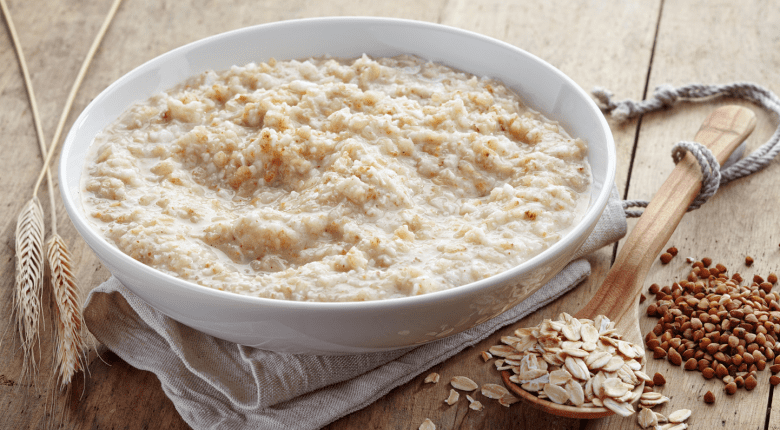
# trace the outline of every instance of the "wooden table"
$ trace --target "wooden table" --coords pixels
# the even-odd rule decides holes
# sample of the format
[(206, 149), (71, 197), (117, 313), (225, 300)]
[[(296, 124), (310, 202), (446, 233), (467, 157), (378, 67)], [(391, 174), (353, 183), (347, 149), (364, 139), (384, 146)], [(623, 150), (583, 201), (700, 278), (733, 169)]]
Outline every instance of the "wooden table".
[[(588, 90), (598, 85), (611, 89), (619, 98), (647, 98), (657, 84), (718, 83), (753, 81), (780, 93), (780, 7), (768, 1), (656, 0), (525, 1), (517, 0), (403, 0), (390, 2), (278, 0), (231, 1), (183, 0), (174, 1), (124, 0), (77, 97), (69, 122), (106, 86), (136, 66), (175, 47), (207, 36), (244, 26), (305, 17), (344, 15), (388, 16), (436, 22), (482, 33), (515, 45), (547, 60)], [(726, 186), (701, 209), (687, 214), (668, 245), (680, 248), (680, 256), (668, 265), (654, 264), (646, 282), (667, 285), (685, 274), (684, 256), (709, 257), (747, 275), (780, 272), (780, 161), (759, 173)], [(50, 139), (74, 78), (111, 2), (105, 0), (10, 0), (9, 7), (18, 29), (38, 98), (45, 135)], [(366, 408), (330, 424), (329, 429), (416, 429), (426, 416), (440, 428), (528, 429), (636, 428), (636, 418), (612, 418), (583, 422), (546, 415), (519, 403), (507, 409), (488, 399), (482, 412), (469, 410), (465, 401), (451, 407), (442, 402), (449, 389), (446, 383), (423, 384), (423, 374)], [(58, 404), (67, 406), (65, 428), (94, 429), (187, 428), (153, 374), (132, 368), (109, 351), (101, 349), (101, 358), (92, 357), (87, 378), (75, 382), (71, 396), (56, 395)], [(0, 31), (0, 168), (0, 199), (3, 203), (0, 304), (2, 325), (10, 323), (14, 266), (14, 233), (17, 214), (29, 196), (41, 162), (26, 92), (8, 32)], [(681, 104), (675, 110), (652, 114), (621, 124), (611, 122), (618, 152), (617, 186), (625, 198), (650, 198), (673, 167), (669, 148), (678, 140), (692, 138), (702, 119), (723, 101)], [(667, 414), (682, 407), (692, 409), (691, 428), (780, 429), (780, 395), (773, 395), (768, 371), (761, 372), (756, 390), (723, 396), (722, 383), (650, 358), (648, 373), (662, 372), (671, 383), (659, 390), (671, 398), (670, 404), (656, 410)], [(45, 421), (47, 390), (25, 400), (15, 383), (21, 364), (20, 354), (12, 347), (14, 332), (3, 327), (0, 373), (0, 428), (40, 428)], [(615, 250), (611, 246), (588, 257), (594, 271), (587, 281), (546, 308), (519, 323), (531, 326), (562, 311), (576, 312), (587, 301), (608, 270)], [(498, 373), (478, 356), (512, 329), (508, 328), (434, 368), (446, 382), (454, 375), (466, 375), (481, 382), (499, 382)], [(86, 292), (110, 276), (80, 239), (58, 200), (59, 229), (73, 251), (79, 283)], [(779, 122), (754, 106), (759, 123), (747, 146), (749, 151), (767, 140)], [(49, 331), (42, 336), (42, 381), (49, 380)], [(719, 394), (715, 405), (707, 405), (701, 400), (707, 389)], [(644, 316), (640, 324), (646, 333), (655, 323)], [(747, 254), (757, 261), (750, 269), (743, 263)], [(42, 195), (45, 213), (48, 209), (45, 190)]]

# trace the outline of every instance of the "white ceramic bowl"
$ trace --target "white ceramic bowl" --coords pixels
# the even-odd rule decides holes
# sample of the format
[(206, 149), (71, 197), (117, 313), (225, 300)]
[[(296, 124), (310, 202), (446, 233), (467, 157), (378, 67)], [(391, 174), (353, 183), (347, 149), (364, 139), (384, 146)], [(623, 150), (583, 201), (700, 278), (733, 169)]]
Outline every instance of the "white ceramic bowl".
[[(586, 92), (553, 66), (516, 47), (475, 33), (430, 23), (393, 19), (340, 17), (279, 22), (237, 30), (200, 40), (166, 53), (129, 72), (98, 95), (80, 115), (64, 142), (59, 171), (64, 203), (74, 225), (99, 258), (124, 285), (156, 309), (193, 328), (233, 342), (281, 352), (336, 354), (381, 351), (421, 344), (466, 330), (507, 310), (522, 301), (563, 268), (594, 227), (607, 202), (614, 177), (616, 156), (611, 132), (602, 114)], [(533, 108), (560, 122), (571, 134), (587, 140), (593, 177), (590, 206), (582, 221), (568, 235), (541, 254), (511, 270), (465, 286), (421, 296), (372, 302), (342, 303), (303, 303), (248, 297), (207, 288), (161, 273), (127, 256), (105, 240), (89, 223), (82, 208), (80, 181), (87, 150), (95, 135), (135, 102), (172, 87), (191, 76), (210, 69), (223, 70), (236, 65), (275, 59), (298, 59), (326, 55), (344, 58), (355, 58), (364, 53), (378, 57), (411, 54), (480, 76), (496, 78), (518, 93)]]

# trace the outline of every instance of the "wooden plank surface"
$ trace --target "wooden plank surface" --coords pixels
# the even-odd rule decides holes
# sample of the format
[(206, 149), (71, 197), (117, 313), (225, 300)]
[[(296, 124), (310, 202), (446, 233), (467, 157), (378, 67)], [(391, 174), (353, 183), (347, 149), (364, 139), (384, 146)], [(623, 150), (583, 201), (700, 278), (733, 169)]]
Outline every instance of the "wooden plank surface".
[[(390, 16), (436, 22), (474, 31), (514, 44), (551, 62), (587, 90), (598, 84), (612, 90), (618, 98), (642, 99), (646, 85), (752, 80), (779, 92), (780, 53), (778, 49), (780, 14), (770, 2), (716, 1), (557, 1), (542, 2), (486, 0), (397, 1), (393, 2), (274, 0), (218, 2), (202, 0), (162, 1), (124, 0), (79, 94), (68, 124), (106, 86), (139, 64), (182, 44), (235, 28), (281, 20), (319, 16), (352, 15)], [(742, 261), (748, 253), (757, 260), (749, 274), (780, 271), (778, 215), (780, 167), (777, 162), (759, 174), (727, 186), (705, 207), (687, 215), (670, 242), (681, 250), (680, 258), (666, 266), (655, 264), (647, 281), (666, 284), (683, 275), (683, 256), (709, 256), (743, 272)], [(111, 3), (83, 0), (15, 0), (8, 3), (21, 38), (38, 98), (45, 134), (50, 137), (78, 68)], [(376, 428), (415, 428), (428, 416), (441, 428), (634, 428), (636, 418), (599, 420), (588, 422), (552, 417), (517, 403), (508, 409), (486, 400), (484, 412), (470, 411), (463, 403), (449, 408), (442, 402), (448, 391), (446, 384), (422, 384), (423, 374), (368, 407), (330, 424), (329, 429)], [(110, 351), (101, 350), (101, 358), (91, 357), (89, 376), (76, 382), (70, 395), (57, 395), (57, 403), (66, 407), (66, 428), (188, 428), (160, 388), (156, 376), (130, 367)], [(5, 246), (0, 249), (3, 278), (0, 288), (0, 308), (6, 324), (10, 317), (14, 264), (14, 234), (16, 215), (29, 196), (40, 162), (28, 101), (8, 33), (0, 30), (0, 133), (4, 155), (0, 160), (0, 191), (4, 213), (0, 226)], [(673, 141), (692, 137), (701, 120), (716, 103), (685, 106), (621, 124), (611, 122), (618, 152), (618, 189), (632, 198), (650, 198), (673, 166), (669, 154)], [(713, 408), (701, 402), (701, 390), (718, 388), (718, 382), (704, 381), (699, 374), (671, 368), (665, 362), (650, 360), (650, 372), (660, 371), (675, 381), (671, 404), (660, 410), (667, 413), (682, 406), (695, 411), (690, 423), (695, 428), (767, 428), (767, 409), (772, 413), (768, 428), (780, 429), (780, 395), (771, 396), (767, 372), (761, 372), (759, 388), (727, 398), (721, 396)], [(47, 419), (45, 403), (49, 390), (25, 399), (14, 382), (21, 363), (11, 330), (3, 330), (0, 359), (0, 428), (40, 428)], [(604, 249), (588, 257), (594, 272), (584, 284), (519, 324), (533, 325), (562, 311), (574, 312), (586, 303), (609, 267), (613, 249)], [(58, 202), (59, 229), (73, 251), (79, 282), (85, 291), (98, 285), (109, 275), (78, 236)], [(446, 382), (453, 375), (468, 375), (481, 382), (499, 382), (499, 375), (479, 358), (479, 352), (498, 342), (501, 332), (434, 368)], [(765, 141), (777, 125), (777, 119), (758, 111), (759, 124), (748, 144), (751, 149)], [(42, 382), (49, 378), (51, 348), (43, 341)], [(642, 327), (646, 332), (655, 322), (643, 317)]]
[[(760, 83), (778, 92), (780, 52), (759, 48), (772, 45), (770, 34), (777, 40), (778, 11), (761, 2), (688, 1), (683, 3), (666, 1), (663, 8), (649, 81), (651, 94), (654, 87), (661, 84), (679, 86), (692, 83), (717, 84), (745, 81)], [(679, 256), (667, 265), (656, 262), (647, 279), (646, 286), (655, 283), (663, 286), (685, 277), (690, 266), (685, 263), (685, 257), (701, 258), (709, 257), (750, 280), (755, 273), (764, 276), (780, 269), (778, 217), (769, 215), (760, 208), (777, 207), (780, 200), (780, 189), (776, 186), (780, 173), (780, 163), (774, 163), (766, 170), (722, 187), (714, 197), (700, 209), (687, 213), (667, 244), (680, 250)], [(739, 428), (752, 429), (777, 428), (780, 418), (776, 409), (768, 421), (767, 410), (771, 390), (768, 371), (758, 373), (759, 386), (751, 392), (742, 389), (732, 396), (724, 394), (724, 384), (717, 378), (707, 381), (697, 372), (688, 372), (665, 361), (649, 358), (648, 373), (660, 372), (672, 383), (658, 390), (671, 398), (669, 404), (655, 410), (665, 414), (684, 408), (694, 411), (689, 423), (692, 428)], [(721, 100), (704, 103), (684, 103), (671, 110), (644, 115), (642, 121), (628, 195), (629, 199), (649, 199), (674, 167), (670, 153), (672, 145), (679, 140), (691, 140), (702, 121), (714, 107), (733, 102), (750, 108), (757, 114), (757, 127), (746, 143), (749, 152), (766, 142), (778, 125), (778, 121), (753, 104), (732, 100)], [(612, 418), (588, 428), (625, 429), (625, 421)], [(644, 334), (649, 332), (658, 320), (643, 316), (640, 323)], [(703, 395), (710, 390), (717, 396), (713, 406), (703, 403)], [(745, 266), (744, 260), (749, 254), (757, 262), (750, 268)], [(777, 409), (777, 389), (773, 398)]]

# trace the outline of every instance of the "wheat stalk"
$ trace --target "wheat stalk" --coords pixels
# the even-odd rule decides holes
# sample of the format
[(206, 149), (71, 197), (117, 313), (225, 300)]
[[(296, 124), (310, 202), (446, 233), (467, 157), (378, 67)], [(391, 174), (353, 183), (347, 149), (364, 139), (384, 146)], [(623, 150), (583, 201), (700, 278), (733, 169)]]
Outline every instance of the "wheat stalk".
[(33, 348), (38, 338), (38, 323), (41, 313), (40, 301), (43, 275), (43, 214), (36, 194), (42, 180), (46, 175), (51, 209), (51, 236), (47, 243), (47, 256), (51, 271), (52, 294), (57, 307), (57, 345), (55, 352), (57, 378), (61, 388), (70, 383), (74, 374), (84, 367), (85, 349), (81, 303), (73, 274), (70, 256), (63, 240), (57, 233), (57, 221), (53, 187), (49, 166), (76, 95), (88, 68), (122, 0), (114, 1), (85, 58), (70, 92), (47, 153), (35, 96), (23, 52), (5, 0), (0, 0), (0, 4), (20, 63), (31, 106), (40, 148), (46, 159), (33, 189), (33, 196), (19, 216), (16, 235), (17, 263), (17, 273), (14, 299), (19, 331), (24, 351), (22, 379), (27, 372), (33, 375), (38, 371)]
[(16, 326), (19, 334), (24, 355), (21, 376), (22, 380), (37, 374), (37, 362), (34, 348), (39, 341), (38, 333), (41, 310), (41, 295), (43, 276), (43, 212), (37, 197), (33, 197), (24, 207), (18, 216), (15, 240), (16, 246), (16, 282), (14, 292), (14, 312), (16, 316)]
[(83, 368), (86, 354), (83, 329), (84, 328), (80, 296), (72, 271), (70, 254), (64, 241), (58, 234), (52, 233), (46, 243), (47, 259), (49, 264), (53, 296), (55, 300), (57, 312), (57, 344), (55, 350), (55, 360), (60, 389), (69, 384), (73, 376)]
[(45, 159), (43, 167), (36, 182), (35, 189), (38, 188), (53, 157), (56, 148), (59, 143), (60, 137), (76, 95), (85, 76), (89, 66), (112, 20), (122, 1), (123, 0), (115, 0), (111, 7), (82, 64), (75, 81), (68, 96), (65, 106), (58, 122), (52, 142)]

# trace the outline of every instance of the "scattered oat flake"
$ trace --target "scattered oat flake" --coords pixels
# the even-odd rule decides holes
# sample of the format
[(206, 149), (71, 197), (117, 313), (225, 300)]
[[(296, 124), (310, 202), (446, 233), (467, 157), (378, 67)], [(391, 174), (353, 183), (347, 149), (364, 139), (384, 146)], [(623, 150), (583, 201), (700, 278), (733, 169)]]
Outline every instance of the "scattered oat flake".
[(647, 428), (655, 426), (658, 424), (658, 419), (654, 412), (649, 409), (645, 408), (641, 408), (640, 412), (637, 414), (638, 420), (639, 425), (643, 428)]
[(486, 362), (493, 358), (492, 354), (486, 351), (482, 351), (481, 354), (482, 359)]
[(501, 357), (506, 357), (517, 353), (516, 349), (511, 346), (505, 345), (496, 345), (489, 348), (489, 353), (494, 356)]
[(662, 414), (658, 412), (654, 412), (655, 415), (657, 419), (658, 424), (663, 424), (668, 423), (668, 418)]
[(507, 359), (504, 360), (504, 364), (507, 366), (519, 366), (521, 365), (521, 361), (507, 358)]
[(518, 402), (520, 399), (510, 394), (505, 396), (498, 400), (499, 404), (504, 405), (502, 406), (508, 407), (513, 404)]
[(522, 339), (518, 337), (512, 336), (502, 336), (500, 339), (502, 343), (507, 345), (512, 346), (516, 343), (521, 341)]
[(474, 391), (480, 387), (472, 380), (467, 377), (463, 376), (456, 376), (451, 379), (450, 383), (454, 388), (465, 391)]
[[(640, 398), (640, 405), (650, 408), (667, 402), (671, 399), (665, 396), (661, 396), (661, 398), (652, 400)], [(650, 393), (646, 393), (644, 394), (648, 394)]]
[(482, 403), (474, 399), (470, 396), (466, 394), (466, 397), (469, 402), (469, 408), (473, 410), (480, 411), (484, 408), (483, 407)]
[(503, 386), (495, 384), (489, 383), (483, 385), (481, 389), (481, 393), (486, 397), (493, 399), (500, 399), (507, 395), (509, 395), (509, 391)]
[(435, 425), (430, 419), (426, 418), (419, 427), (418, 430), (436, 430), (436, 426)]
[(448, 398), (444, 400), (450, 406), (456, 403), (459, 399), (460, 394), (456, 391), (454, 389), (450, 389), (450, 392)]
[(623, 402), (619, 402), (611, 398), (604, 398), (603, 401), (603, 406), (624, 417), (629, 416), (635, 412), (632, 407), (628, 404)]
[(637, 378), (638, 378), (647, 382), (652, 380), (652, 378), (648, 375), (640, 370), (636, 370), (635, 368), (634, 373)]
[(428, 375), (427, 375), (424, 381), (424, 383), (430, 383), (437, 384), (440, 378), (440, 375), (437, 373), (434, 372)]
[(640, 398), (640, 400), (656, 400), (661, 399), (664, 397), (661, 393), (653, 392), (646, 392), (648, 393), (643, 393)]
[(669, 422), (674, 423), (681, 423), (687, 420), (691, 415), (693, 411), (686, 409), (681, 409), (671, 413), (668, 417)]

